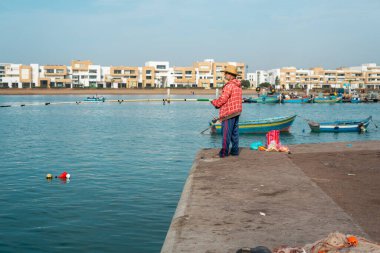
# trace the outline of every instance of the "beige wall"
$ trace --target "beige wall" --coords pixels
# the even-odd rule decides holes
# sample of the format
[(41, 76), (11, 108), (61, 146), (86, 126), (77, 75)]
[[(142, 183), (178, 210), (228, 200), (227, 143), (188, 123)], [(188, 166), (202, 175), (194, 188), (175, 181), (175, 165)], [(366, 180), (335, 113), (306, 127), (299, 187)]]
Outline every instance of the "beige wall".
[[(173, 70), (175, 74), (175, 77), (174, 82), (178, 84), (189, 85), (195, 84), (196, 80), (196, 76), (195, 69), (194, 67), (174, 67)], [(177, 74), (180, 73), (180, 75)]]
[[(62, 77), (67, 75), (67, 67), (63, 65), (45, 65), (44, 68), (44, 75), (47, 76), (55, 76)], [(47, 73), (49, 72), (48, 70), (52, 71), (54, 73)]]
[(281, 68), (280, 71), (280, 84), (286, 86), (293, 83), (296, 83), (296, 68)]
[[(117, 83), (121, 83), (125, 82), (126, 84), (126, 88), (134, 88), (138, 87), (138, 83), (139, 73), (138, 67), (122, 66), (111, 66), (110, 71), (110, 75), (107, 79), (111, 79), (112, 82)], [(122, 78), (126, 79), (124, 82)]]
[(155, 77), (156, 79), (155, 72), (155, 68), (153, 67), (146, 66), (142, 68), (142, 86), (143, 88), (148, 87), (154, 87), (155, 85)]
[(31, 83), (32, 81), (32, 70), (31, 66), (27, 66), (21, 65), (19, 69), (19, 78), (21, 83)]
[(92, 65), (92, 62), (88, 60), (83, 61), (77, 60), (73, 60), (71, 63), (72, 70), (75, 71), (73, 70), (80, 71), (88, 71), (90, 65)]
[(379, 75), (378, 81), (374, 81), (375, 77), (372, 78), (372, 82), (369, 82), (368, 74), (369, 72), (364, 72), (356, 70), (352, 70), (347, 68), (339, 68), (335, 70), (326, 70), (321, 67), (310, 68), (314, 73), (313, 75), (305, 74), (307, 75), (298, 73), (296, 68), (292, 67), (288, 68), (280, 68), (280, 84), (285, 86), (287, 89), (291, 86), (300, 85), (304, 87), (310, 84), (315, 88), (322, 88), (322, 86), (331, 85), (342, 88), (344, 83), (350, 83), (353, 85), (364, 86), (365, 83), (374, 84), (379, 84), (380, 78), (380, 70), (378, 71)]

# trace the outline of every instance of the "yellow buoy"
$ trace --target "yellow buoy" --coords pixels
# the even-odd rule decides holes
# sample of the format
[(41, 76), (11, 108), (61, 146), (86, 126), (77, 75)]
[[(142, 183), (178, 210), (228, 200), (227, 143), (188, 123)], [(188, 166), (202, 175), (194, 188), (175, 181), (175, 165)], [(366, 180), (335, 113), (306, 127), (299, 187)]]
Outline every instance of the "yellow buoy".
[(53, 178), (52, 173), (51, 175), (50, 173), (46, 175), (46, 179), (52, 179)]

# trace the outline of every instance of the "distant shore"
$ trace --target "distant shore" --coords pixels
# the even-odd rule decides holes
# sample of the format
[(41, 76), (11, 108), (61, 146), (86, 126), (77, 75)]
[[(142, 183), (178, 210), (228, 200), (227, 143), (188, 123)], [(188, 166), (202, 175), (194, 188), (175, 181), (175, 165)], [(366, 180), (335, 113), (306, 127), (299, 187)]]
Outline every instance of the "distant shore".
[[(167, 95), (167, 88), (147, 89), (78, 89), (64, 88), (56, 89), (26, 88), (21, 89), (0, 89), (0, 95), (96, 95), (143, 95)], [(185, 88), (181, 89), (177, 88), (170, 88), (170, 95), (214, 95), (217, 91), (214, 89), (197, 89)], [(249, 94), (251, 95), (257, 93), (252, 89), (247, 90), (243, 90), (243, 94)], [(221, 89), (218, 90), (221, 92)]]

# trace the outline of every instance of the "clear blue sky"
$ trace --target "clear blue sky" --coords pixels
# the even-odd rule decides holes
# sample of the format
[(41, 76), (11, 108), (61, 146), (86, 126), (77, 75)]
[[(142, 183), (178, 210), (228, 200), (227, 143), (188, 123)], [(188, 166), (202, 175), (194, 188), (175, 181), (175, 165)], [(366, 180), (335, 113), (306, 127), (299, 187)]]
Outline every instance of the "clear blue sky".
[(352, 66), (373, 62), (380, 65), (380, 0), (205, 0), (39, 0), (0, 0), (0, 62), (52, 64), (69, 65), (72, 59), (91, 60), (94, 64), (113, 65), (142, 66), (147, 61), (170, 61), (171, 66), (189, 66), (194, 62), (209, 58), (219, 61), (237, 61), (247, 63), (250, 71), (290, 66), (305, 68), (320, 66), (327, 68), (336, 68), (342, 66)]

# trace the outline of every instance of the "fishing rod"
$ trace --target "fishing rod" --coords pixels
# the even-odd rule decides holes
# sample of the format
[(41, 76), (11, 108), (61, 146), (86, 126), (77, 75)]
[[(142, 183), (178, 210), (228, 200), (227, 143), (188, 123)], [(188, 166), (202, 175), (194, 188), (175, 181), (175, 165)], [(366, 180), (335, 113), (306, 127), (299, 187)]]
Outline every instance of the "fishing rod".
[(200, 132), (200, 134), (202, 134), (206, 131), (213, 127), (216, 122), (220, 120), (220, 118), (214, 116), (214, 115), (211, 111), (212, 117), (213, 115), (213, 120), (211, 122), (210, 126), (207, 127), (207, 128)]

